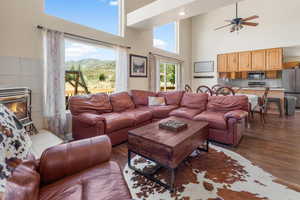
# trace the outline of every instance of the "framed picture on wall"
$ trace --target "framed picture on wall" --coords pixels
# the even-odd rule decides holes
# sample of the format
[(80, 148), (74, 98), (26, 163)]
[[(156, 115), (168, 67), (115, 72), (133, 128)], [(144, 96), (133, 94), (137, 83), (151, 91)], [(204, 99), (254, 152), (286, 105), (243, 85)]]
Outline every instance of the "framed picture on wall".
[(147, 72), (148, 58), (144, 56), (134, 55), (135, 54), (130, 54), (130, 77), (147, 77)]

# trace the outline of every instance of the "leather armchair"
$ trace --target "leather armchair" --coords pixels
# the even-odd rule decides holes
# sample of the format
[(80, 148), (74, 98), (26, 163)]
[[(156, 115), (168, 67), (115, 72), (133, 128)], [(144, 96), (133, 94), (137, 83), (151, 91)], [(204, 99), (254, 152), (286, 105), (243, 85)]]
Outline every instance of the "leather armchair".
[(42, 155), (39, 163), (31, 161), (23, 163), (16, 168), (12, 176), (8, 179), (6, 187), (5, 200), (35, 200), (39, 199), (46, 200), (54, 199), (58, 200), (69, 199), (94, 199), (95, 196), (98, 199), (132, 199), (119, 167), (115, 162), (109, 161), (111, 153), (111, 144), (110, 139), (105, 135), (60, 145), (47, 149)]

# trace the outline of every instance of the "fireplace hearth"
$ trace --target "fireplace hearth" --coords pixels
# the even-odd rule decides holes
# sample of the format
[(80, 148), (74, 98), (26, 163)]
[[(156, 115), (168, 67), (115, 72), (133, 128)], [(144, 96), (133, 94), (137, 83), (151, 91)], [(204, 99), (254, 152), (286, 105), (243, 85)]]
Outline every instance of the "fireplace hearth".
[(37, 133), (37, 130), (34, 125), (32, 119), (31, 115), (32, 109), (32, 99), (31, 93), (32, 95), (31, 89), (25, 87), (23, 88), (0, 88), (0, 103), (4, 105), (10, 110), (15, 113), (16, 117), (18, 118), (25, 128), (26, 130), (29, 134), (33, 134)]

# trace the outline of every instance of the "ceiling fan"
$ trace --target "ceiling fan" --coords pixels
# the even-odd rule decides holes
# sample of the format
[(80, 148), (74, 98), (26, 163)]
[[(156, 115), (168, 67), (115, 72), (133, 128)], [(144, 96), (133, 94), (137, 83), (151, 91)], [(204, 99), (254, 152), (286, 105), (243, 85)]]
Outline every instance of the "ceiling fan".
[(225, 20), (225, 21), (230, 23), (228, 24), (217, 28), (214, 30), (218, 30), (226, 27), (231, 26), (230, 32), (233, 32), (241, 30), (244, 26), (257, 26), (258, 24), (259, 23), (249, 22), (248, 21), (259, 18), (259, 16), (255, 15), (250, 17), (244, 18), (242, 18), (238, 17), (238, 3), (236, 3), (236, 18), (235, 18), (231, 20)]

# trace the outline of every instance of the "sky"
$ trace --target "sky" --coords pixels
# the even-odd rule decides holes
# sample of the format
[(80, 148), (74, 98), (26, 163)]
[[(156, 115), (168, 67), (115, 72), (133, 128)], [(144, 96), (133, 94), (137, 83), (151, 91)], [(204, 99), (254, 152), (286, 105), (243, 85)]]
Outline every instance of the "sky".
[[(79, 24), (83, 25), (117, 35), (119, 31), (118, 28), (118, 20), (119, 16), (118, 11), (118, 0), (45, 0), (45, 12), (50, 15), (54, 16)], [(66, 41), (66, 61), (75, 60), (73, 61), (89, 58), (95, 58), (105, 60), (115, 60), (115, 53), (113, 50), (98, 48), (95, 46), (91, 46), (80, 43), (75, 43), (71, 41)], [(175, 28), (174, 23), (171, 23), (154, 29), (154, 38), (155, 38), (153, 42), (154, 46), (163, 49), (170, 51), (175, 51), (175, 37), (174, 32)]]

